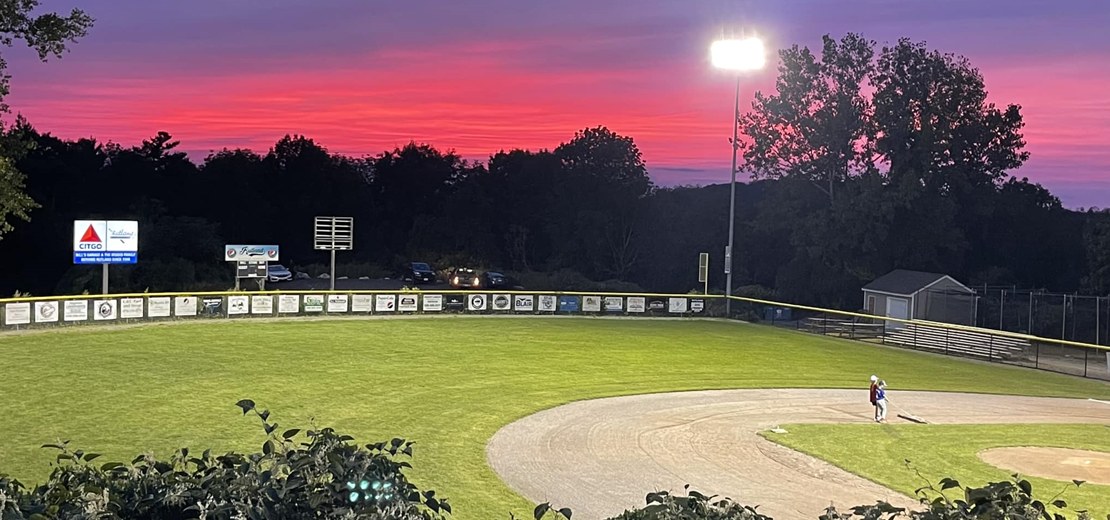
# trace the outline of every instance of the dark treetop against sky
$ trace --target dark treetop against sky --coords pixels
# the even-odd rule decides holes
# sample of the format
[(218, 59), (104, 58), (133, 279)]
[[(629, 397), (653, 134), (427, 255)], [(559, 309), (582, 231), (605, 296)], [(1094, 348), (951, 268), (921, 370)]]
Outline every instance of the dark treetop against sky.
[[(797, 43), (819, 49), (821, 35), (859, 32), (881, 43), (904, 37), (927, 41), (934, 49), (966, 55), (983, 71), (993, 103), (1023, 105), (1031, 160), (1016, 174), (1046, 185), (1070, 206), (1110, 206), (1110, 0), (550, 0), (44, 0), (43, 9), (67, 11), (76, 5), (99, 19), (91, 34), (61, 60), (41, 65), (27, 48), (6, 51), (14, 78), (10, 105), (42, 130), (65, 138), (90, 137), (132, 145), (162, 129), (171, 132), (195, 158), (224, 147), (248, 147), (263, 152), (284, 133), (306, 134), (336, 152), (359, 156), (417, 140), (479, 159), (505, 148), (552, 148), (586, 126), (605, 125), (637, 140), (656, 182), (666, 185), (727, 182), (733, 80), (709, 66), (707, 47), (714, 38), (741, 28), (759, 33), (773, 49)], [(754, 89), (771, 90), (775, 67), (744, 80), (745, 107)]]

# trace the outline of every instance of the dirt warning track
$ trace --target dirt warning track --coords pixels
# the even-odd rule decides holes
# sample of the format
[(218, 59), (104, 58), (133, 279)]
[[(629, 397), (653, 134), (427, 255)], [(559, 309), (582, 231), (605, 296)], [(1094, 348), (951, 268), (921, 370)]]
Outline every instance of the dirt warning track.
[[(576, 402), (534, 414), (503, 427), (489, 442), (486, 453), (491, 466), (510, 487), (536, 503), (549, 501), (558, 507), (571, 507), (575, 519), (597, 520), (643, 505), (646, 493), (659, 490), (681, 491), (686, 484), (703, 493), (730, 497), (748, 505), (760, 505), (760, 511), (780, 520), (815, 520), (833, 500), (838, 506), (849, 507), (884, 499), (906, 508), (917, 504), (910, 498), (814, 458), (767, 441), (756, 433), (786, 423), (873, 423), (866, 390), (816, 390), (780, 389), (689, 392), (621, 397)], [(902, 391), (890, 393), (893, 403), (934, 424), (1066, 423), (1110, 423), (1110, 404), (1088, 400)], [(896, 417), (899, 409), (891, 407), (888, 417), (891, 423), (909, 423)]]

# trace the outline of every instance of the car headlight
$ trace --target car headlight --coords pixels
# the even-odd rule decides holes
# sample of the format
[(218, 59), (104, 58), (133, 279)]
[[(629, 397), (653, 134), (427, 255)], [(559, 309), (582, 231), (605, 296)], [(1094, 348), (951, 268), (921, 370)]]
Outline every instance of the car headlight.
[(480, 281), (478, 278), (475, 278), (472, 283), (472, 285), (476, 287), (479, 285)]
[(452, 284), (458, 285), (459, 283), (459, 278), (458, 276), (454, 277)]

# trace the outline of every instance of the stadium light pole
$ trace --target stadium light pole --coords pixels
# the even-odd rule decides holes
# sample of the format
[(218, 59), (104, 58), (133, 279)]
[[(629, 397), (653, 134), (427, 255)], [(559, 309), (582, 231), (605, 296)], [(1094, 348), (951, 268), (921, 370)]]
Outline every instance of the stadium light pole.
[(736, 72), (735, 104), (732, 123), (733, 127), (730, 191), (729, 229), (728, 244), (725, 255), (726, 291), (726, 317), (731, 317), (732, 265), (732, 253), (734, 242), (735, 196), (738, 147), (738, 132), (740, 84), (743, 73), (763, 69), (766, 60), (762, 41), (754, 37), (742, 39), (726, 39), (713, 42), (710, 48), (711, 60), (714, 67)]

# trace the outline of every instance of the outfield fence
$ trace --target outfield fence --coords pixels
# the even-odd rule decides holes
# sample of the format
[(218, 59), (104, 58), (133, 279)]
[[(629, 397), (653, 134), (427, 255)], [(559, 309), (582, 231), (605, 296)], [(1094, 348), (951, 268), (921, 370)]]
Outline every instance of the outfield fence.
[[(348, 317), (462, 314), (493, 315), (554, 315), (695, 318), (725, 318), (726, 298), (721, 295), (520, 291), (270, 291), (266, 292), (216, 292), (63, 296), (0, 299), (3, 309), (2, 325), (5, 330), (44, 329), (93, 324), (123, 324), (166, 321), (312, 316)], [(1026, 367), (1110, 381), (1110, 347), (1010, 332), (921, 320), (905, 320), (742, 297), (729, 297), (733, 301), (731, 318), (820, 335)]]

